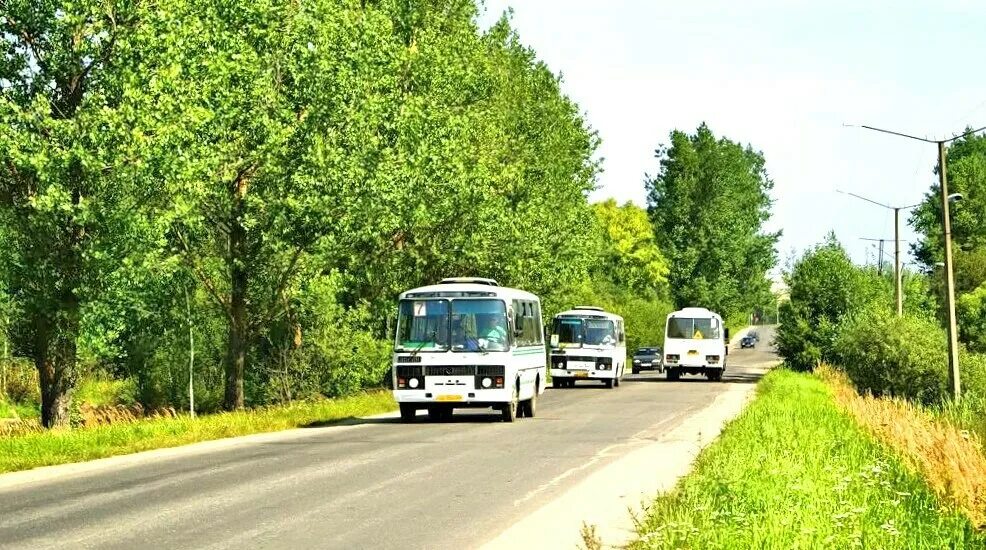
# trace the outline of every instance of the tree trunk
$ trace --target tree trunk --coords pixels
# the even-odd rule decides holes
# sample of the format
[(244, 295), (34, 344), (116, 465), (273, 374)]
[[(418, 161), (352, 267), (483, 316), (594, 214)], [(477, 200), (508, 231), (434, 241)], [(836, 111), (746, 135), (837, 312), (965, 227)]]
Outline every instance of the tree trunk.
[(36, 330), (34, 355), (35, 365), (38, 370), (41, 396), (41, 424), (47, 428), (68, 426), (70, 421), (71, 396), (75, 380), (76, 347), (74, 333), (66, 334), (62, 331), (71, 327), (62, 327), (53, 334), (50, 320), (38, 318), (35, 323)]
[(243, 384), (249, 345), (247, 299), (248, 278), (246, 266), (247, 257), (247, 237), (244, 225), (244, 200), (247, 190), (247, 177), (241, 175), (232, 186), (232, 204), (230, 220), (229, 249), (227, 259), (230, 276), (230, 322), (227, 347), (225, 396), (224, 405), (227, 410), (241, 409), (244, 405)]

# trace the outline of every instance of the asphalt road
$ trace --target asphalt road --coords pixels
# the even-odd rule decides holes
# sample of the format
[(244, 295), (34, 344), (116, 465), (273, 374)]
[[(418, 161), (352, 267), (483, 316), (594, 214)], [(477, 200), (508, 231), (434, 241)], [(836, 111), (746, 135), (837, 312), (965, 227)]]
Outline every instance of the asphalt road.
[(770, 329), (762, 328), (757, 350), (731, 350), (726, 376), (721, 384), (688, 375), (676, 383), (650, 372), (626, 376), (620, 388), (610, 389), (584, 382), (574, 389), (548, 390), (540, 399), (537, 418), (504, 425), (496, 415), (473, 411), (458, 412), (453, 422), (402, 424), (393, 418), (367, 419), (354, 426), (314, 428), (301, 436), (190, 455), (150, 460), (138, 464), (0, 488), (0, 548), (402, 548), (472, 548), (490, 540), (520, 518), (558, 497), (566, 488), (595, 469), (620, 457), (621, 443), (632, 437), (657, 438), (706, 406), (730, 384), (756, 383), (762, 371), (754, 368), (775, 359), (769, 349)]

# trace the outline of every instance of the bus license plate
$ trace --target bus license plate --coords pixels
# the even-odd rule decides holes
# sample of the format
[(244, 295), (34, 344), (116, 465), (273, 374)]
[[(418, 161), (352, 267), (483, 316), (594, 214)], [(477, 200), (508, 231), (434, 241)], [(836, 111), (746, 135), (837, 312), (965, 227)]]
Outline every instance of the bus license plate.
[(462, 401), (462, 395), (455, 395), (447, 394), (445, 395), (438, 395), (436, 399), (438, 401)]
[(588, 376), (588, 372), (584, 371), (579, 371), (575, 373), (575, 377), (578, 378), (587, 378)]

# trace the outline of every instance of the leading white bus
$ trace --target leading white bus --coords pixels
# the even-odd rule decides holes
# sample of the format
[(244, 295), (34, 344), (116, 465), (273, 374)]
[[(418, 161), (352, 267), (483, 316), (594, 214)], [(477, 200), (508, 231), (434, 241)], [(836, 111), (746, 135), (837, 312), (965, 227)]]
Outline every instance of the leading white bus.
[(594, 306), (578, 306), (570, 310), (559, 313), (554, 317), (551, 334), (551, 371), (553, 388), (574, 387), (576, 380), (601, 380), (608, 389), (619, 386), (625, 369), (626, 357), (626, 346), (623, 318)]
[(726, 368), (726, 358), (728, 351), (728, 332), (720, 315), (705, 308), (690, 307), (670, 313), (667, 317), (664, 347), (664, 360), (667, 380), (677, 380), (683, 374), (704, 374), (710, 381), (720, 381)]
[(415, 420), (418, 410), (426, 410), (432, 420), (448, 420), (456, 408), (492, 408), (500, 412), (503, 421), (512, 422), (518, 416), (535, 417), (538, 397), (546, 388), (546, 355), (539, 297), (525, 291), (499, 286), (493, 279), (471, 278), (447, 278), (437, 284), (408, 290), (399, 296), (399, 310), (393, 359), (393, 394), (399, 405), (402, 422)]

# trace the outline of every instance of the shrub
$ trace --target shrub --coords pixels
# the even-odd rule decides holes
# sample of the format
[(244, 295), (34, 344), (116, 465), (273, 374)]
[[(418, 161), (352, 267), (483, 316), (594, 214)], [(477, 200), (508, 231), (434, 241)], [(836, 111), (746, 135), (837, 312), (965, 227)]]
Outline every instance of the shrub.
[(14, 403), (35, 404), (40, 402), (40, 394), (37, 368), (30, 362), (23, 359), (13, 359), (8, 361), (3, 365), (4, 391), (8, 400)]
[(947, 345), (944, 333), (940, 327), (931, 320), (914, 316), (898, 317), (888, 310), (874, 306), (849, 316), (840, 324), (833, 345), (836, 362), (843, 368), (860, 391), (869, 392), (876, 396), (888, 396), (912, 399), (925, 404), (939, 403), (948, 396)]

